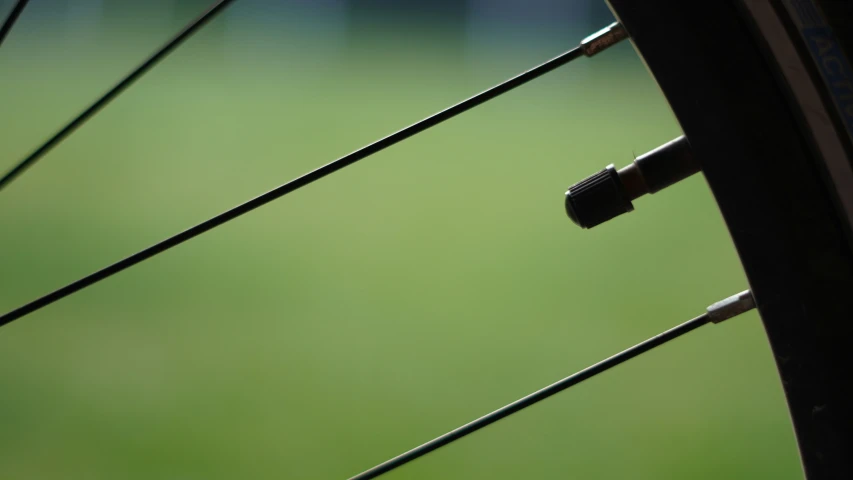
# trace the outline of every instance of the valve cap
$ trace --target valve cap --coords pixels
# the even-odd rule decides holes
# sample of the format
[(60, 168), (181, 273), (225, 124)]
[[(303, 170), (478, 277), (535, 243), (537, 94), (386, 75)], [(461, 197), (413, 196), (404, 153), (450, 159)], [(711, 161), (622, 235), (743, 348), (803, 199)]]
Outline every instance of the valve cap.
[(615, 167), (611, 164), (601, 171), (585, 179), (570, 187), (566, 193), (565, 205), (568, 216), (574, 223), (583, 228), (591, 228), (624, 213), (630, 212), (634, 209), (633, 205), (626, 194), (624, 186)]

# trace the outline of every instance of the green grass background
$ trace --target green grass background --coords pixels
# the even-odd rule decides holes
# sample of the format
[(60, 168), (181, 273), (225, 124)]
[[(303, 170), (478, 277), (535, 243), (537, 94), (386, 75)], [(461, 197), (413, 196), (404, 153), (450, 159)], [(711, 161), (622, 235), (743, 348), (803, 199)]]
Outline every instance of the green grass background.
[[(0, 330), (0, 479), (123, 479), (345, 478), (700, 313), (704, 306), (747, 286), (711, 194), (700, 176), (636, 203), (637, 211), (588, 232), (568, 222), (561, 205), (566, 186), (611, 162), (618, 165), (680, 134), (661, 94), (628, 44), (591, 61), (581, 61)], [(0, 307), (4, 312), (537, 64), (571, 46), (510, 25), (492, 50), (466, 52), (442, 43), (441, 30), (366, 36), (357, 48), (328, 43), (296, 16), (281, 30), (246, 31), (223, 44), (222, 28), (202, 32), (0, 195)], [(729, 323), (702, 329), (397, 471), (389, 479), (637, 478), (801, 478), (796, 448), (783, 396), (759, 319), (753, 312)], [(26, 19), (0, 52), (0, 160), (10, 166), (117, 79), (192, 14), (165, 22), (126, 16), (86, 36)]]

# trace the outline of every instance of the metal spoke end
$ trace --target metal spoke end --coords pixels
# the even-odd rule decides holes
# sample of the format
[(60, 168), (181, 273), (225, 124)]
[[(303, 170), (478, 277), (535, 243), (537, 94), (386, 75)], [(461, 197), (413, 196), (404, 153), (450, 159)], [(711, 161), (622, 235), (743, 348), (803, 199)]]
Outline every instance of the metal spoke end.
[(751, 291), (747, 290), (715, 303), (707, 307), (707, 313), (710, 322), (717, 324), (746, 312), (756, 308), (756, 304)]
[(585, 56), (591, 57), (628, 38), (629, 34), (623, 25), (616, 22), (583, 39), (580, 44), (580, 47)]

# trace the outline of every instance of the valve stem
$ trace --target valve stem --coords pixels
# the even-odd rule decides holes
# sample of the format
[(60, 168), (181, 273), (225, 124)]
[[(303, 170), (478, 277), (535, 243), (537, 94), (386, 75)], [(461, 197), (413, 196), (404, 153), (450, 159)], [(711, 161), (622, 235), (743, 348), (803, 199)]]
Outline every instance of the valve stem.
[(565, 207), (568, 215), (573, 222), (583, 228), (591, 228), (624, 213), (634, 211), (632, 201), (648, 193), (653, 194), (671, 185), (700, 171), (700, 166), (693, 156), (687, 138), (681, 136), (637, 158), (629, 165), (617, 171), (613, 165), (609, 165), (603, 170), (575, 184), (566, 191)]

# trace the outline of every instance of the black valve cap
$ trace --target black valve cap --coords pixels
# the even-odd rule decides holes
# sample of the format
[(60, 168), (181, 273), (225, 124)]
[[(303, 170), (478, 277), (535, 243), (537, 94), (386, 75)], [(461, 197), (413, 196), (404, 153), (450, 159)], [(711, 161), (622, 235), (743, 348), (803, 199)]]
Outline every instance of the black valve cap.
[(627, 195), (623, 184), (615, 167), (611, 164), (601, 171), (585, 179), (570, 187), (566, 193), (565, 205), (568, 216), (574, 223), (583, 228), (591, 228), (624, 213), (633, 211), (634, 207)]

